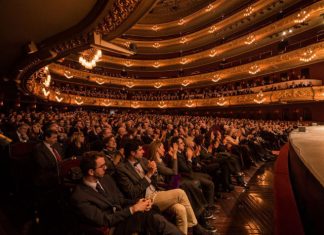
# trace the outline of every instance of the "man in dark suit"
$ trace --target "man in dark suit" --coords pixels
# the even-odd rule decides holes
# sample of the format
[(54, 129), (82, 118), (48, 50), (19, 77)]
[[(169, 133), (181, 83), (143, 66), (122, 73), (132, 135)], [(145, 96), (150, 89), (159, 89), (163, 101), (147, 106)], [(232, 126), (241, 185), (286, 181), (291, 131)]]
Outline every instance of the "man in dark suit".
[(29, 138), (27, 134), (29, 127), (29, 125), (25, 123), (20, 123), (16, 131), (12, 133), (9, 134), (9, 136), (12, 140), (12, 143), (25, 143), (29, 142)]
[(151, 209), (152, 204), (150, 200), (142, 198), (138, 200), (129, 200), (125, 199), (118, 189), (110, 175), (105, 173), (107, 168), (104, 154), (93, 151), (85, 153), (81, 161), (80, 166), (84, 176), (83, 181), (81, 184), (77, 186), (72, 196), (72, 202), (79, 214), (86, 222), (95, 226), (107, 226), (113, 229), (113, 234), (120, 235), (126, 234), (125, 235), (137, 233), (144, 234), (169, 234), (180, 235), (181, 233), (175, 226), (170, 223), (162, 216)]
[(122, 190), (128, 198), (137, 199), (143, 197), (149, 198), (153, 201), (154, 205), (158, 206), (161, 211), (169, 211), (174, 214), (175, 214), (177, 227), (186, 235), (188, 232), (188, 228), (193, 228), (195, 234), (210, 234), (209, 232), (204, 230), (198, 223), (186, 193), (181, 189), (165, 190), (165, 191), (157, 186), (156, 181), (157, 168), (155, 162), (142, 158), (144, 152), (139, 142), (134, 140), (131, 140), (125, 144), (125, 155), (126, 161), (117, 167), (117, 178)]

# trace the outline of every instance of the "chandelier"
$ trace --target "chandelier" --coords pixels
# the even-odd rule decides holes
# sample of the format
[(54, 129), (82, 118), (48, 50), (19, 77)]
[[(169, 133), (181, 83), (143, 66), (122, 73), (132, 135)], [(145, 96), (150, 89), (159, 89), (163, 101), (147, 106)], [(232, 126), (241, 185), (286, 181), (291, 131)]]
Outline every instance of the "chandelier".
[(97, 62), (102, 56), (102, 52), (103, 51), (92, 48), (91, 49), (84, 51), (80, 57), (79, 58), (79, 63), (85, 67), (85, 68), (90, 69), (94, 68), (95, 67)]
[(316, 53), (310, 48), (309, 48), (305, 50), (304, 53), (303, 52), (300, 58), (300, 61), (304, 62), (308, 62), (315, 58), (316, 57)]
[(262, 91), (261, 89), (258, 94), (257, 93), (255, 100), (254, 98), (254, 102), (259, 104), (263, 103), (266, 99), (264, 96), (263, 92)]
[(258, 73), (258, 71), (259, 73), (261, 69), (260, 68), (257, 64), (255, 64), (251, 66), (248, 71), (250, 75), (251, 74), (254, 75)]

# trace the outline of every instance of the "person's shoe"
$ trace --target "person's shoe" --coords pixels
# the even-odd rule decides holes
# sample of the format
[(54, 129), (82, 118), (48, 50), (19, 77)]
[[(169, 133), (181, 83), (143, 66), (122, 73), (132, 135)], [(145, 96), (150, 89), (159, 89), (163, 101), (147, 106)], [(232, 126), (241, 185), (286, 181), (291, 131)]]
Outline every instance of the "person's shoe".
[(212, 231), (211, 230), (207, 230), (200, 225), (198, 224), (194, 227), (193, 228), (193, 235), (217, 235), (216, 232), (217, 230), (216, 229)]

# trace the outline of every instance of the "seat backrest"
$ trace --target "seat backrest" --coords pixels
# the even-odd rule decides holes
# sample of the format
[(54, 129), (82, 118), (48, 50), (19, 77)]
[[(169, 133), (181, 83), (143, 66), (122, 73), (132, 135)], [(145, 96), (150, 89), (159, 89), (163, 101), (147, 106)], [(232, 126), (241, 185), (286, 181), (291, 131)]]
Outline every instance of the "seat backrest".
[(16, 160), (24, 160), (28, 158), (32, 155), (35, 144), (33, 143), (13, 143), (15, 144), (10, 144), (10, 158)]
[(80, 166), (80, 160), (78, 159), (67, 159), (60, 162), (60, 174), (62, 178), (69, 178), (71, 173), (71, 169), (74, 168), (79, 168)]

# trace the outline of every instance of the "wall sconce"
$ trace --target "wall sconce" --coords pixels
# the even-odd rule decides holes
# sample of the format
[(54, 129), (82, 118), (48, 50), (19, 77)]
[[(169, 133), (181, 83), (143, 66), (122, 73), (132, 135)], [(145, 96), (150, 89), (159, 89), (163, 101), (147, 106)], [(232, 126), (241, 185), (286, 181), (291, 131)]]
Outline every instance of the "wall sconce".
[(126, 82), (126, 86), (129, 88), (131, 88), (135, 86), (133, 82)]
[(250, 75), (251, 74), (254, 75), (261, 71), (260, 67), (256, 64), (253, 64), (248, 71)]
[(51, 75), (49, 74), (48, 73), (43, 83), (44, 86), (48, 88), (49, 86), (50, 88), (51, 79)]
[(187, 64), (189, 61), (189, 59), (187, 58), (181, 58), (180, 63), (183, 64)]
[(300, 61), (304, 62), (308, 62), (312, 60), (316, 57), (316, 53), (310, 48), (309, 48), (305, 50), (302, 54), (300, 58)]
[(223, 96), (221, 96), (216, 103), (218, 104), (216, 105), (223, 106), (227, 103), (225, 102), (227, 102)]
[(154, 49), (155, 48), (159, 48), (161, 46), (160, 43), (157, 42), (153, 44)]
[(91, 69), (96, 66), (96, 62), (102, 57), (102, 52), (103, 51), (92, 48), (91, 49), (84, 51), (80, 57), (79, 58), (79, 63), (83, 66), (88, 69)]
[(259, 104), (263, 103), (266, 99), (264, 96), (263, 92), (262, 91), (261, 89), (258, 94), (257, 93), (255, 100), (254, 98), (254, 102)]
[(249, 34), (251, 35), (248, 35), (244, 43), (248, 45), (253, 44), (251, 43), (255, 42), (255, 40), (256, 40), (254, 35), (253, 34)]
[(139, 103), (136, 101), (135, 101), (131, 103), (131, 107), (136, 109), (140, 107)]
[(163, 108), (167, 107), (167, 106), (164, 101), (160, 101), (158, 105), (159, 108)]
[(154, 31), (158, 31), (159, 30), (159, 26), (158, 25), (154, 25), (153, 27), (152, 25), (152, 30)]
[(155, 63), (154, 61), (153, 67), (155, 68), (159, 68), (160, 66), (160, 64), (157, 60)]
[(106, 107), (111, 105), (111, 102), (108, 100), (104, 100), (102, 103), (102, 105), (106, 106)]
[(48, 92), (43, 86), (42, 91), (45, 97), (47, 97), (50, 93), (49, 89)]
[(185, 87), (189, 85), (190, 83), (190, 81), (189, 80), (185, 80), (180, 84)]
[(73, 77), (73, 76), (70, 71), (66, 70), (64, 72), (64, 76), (68, 79), (74, 78)]
[(189, 40), (185, 37), (182, 37), (180, 41), (180, 43), (184, 44), (185, 43)]
[(82, 105), (84, 102), (81, 97), (75, 97), (75, 103), (78, 105)]
[(191, 99), (187, 101), (186, 106), (190, 108), (193, 107), (194, 107), (195, 104), (194, 103)]
[(208, 31), (210, 33), (214, 33), (217, 29), (217, 28), (214, 24), (213, 27), (212, 25)]
[(96, 81), (97, 84), (102, 85), (105, 83), (103, 79), (101, 78), (97, 78)]
[(156, 82), (154, 85), (154, 87), (158, 89), (162, 87), (162, 83), (160, 82)]
[(183, 18), (178, 21), (178, 25), (182, 25), (186, 22)]
[(210, 4), (206, 7), (205, 12), (207, 12), (211, 11), (214, 7), (214, 5), (212, 4)]
[(219, 74), (215, 74), (214, 76), (213, 74), (213, 78), (212, 81), (216, 83), (217, 82), (221, 79), (221, 76)]
[(297, 24), (300, 24), (305, 22), (310, 16), (309, 12), (308, 14), (307, 11), (304, 10), (302, 11), (301, 12), (297, 14), (296, 19), (293, 21)]
[(217, 55), (217, 51), (214, 49), (212, 49), (209, 54), (209, 57), (215, 57)]
[(244, 14), (245, 18), (246, 17), (250, 16), (253, 12), (254, 11), (254, 7), (253, 6), (249, 6), (249, 7), (245, 9)]
[(127, 67), (131, 67), (133, 65), (131, 61), (127, 60), (128, 61), (125, 61), (124, 65)]
[(63, 99), (63, 97), (60, 97), (56, 95), (55, 98), (57, 101), (57, 102), (61, 102)]

